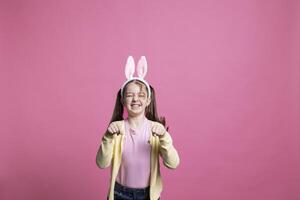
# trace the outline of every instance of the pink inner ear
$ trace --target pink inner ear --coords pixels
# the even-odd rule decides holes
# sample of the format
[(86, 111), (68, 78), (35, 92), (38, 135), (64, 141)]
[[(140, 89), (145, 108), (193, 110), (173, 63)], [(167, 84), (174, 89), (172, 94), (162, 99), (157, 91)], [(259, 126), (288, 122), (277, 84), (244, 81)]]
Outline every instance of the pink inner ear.
[(132, 78), (135, 70), (134, 68), (135, 68), (134, 60), (132, 56), (129, 56), (127, 60), (126, 66), (125, 69), (125, 74), (127, 79), (128, 79)]
[(145, 57), (143, 56), (142, 56), (138, 63), (137, 69), (138, 75), (138, 77), (143, 78), (146, 76), (147, 70), (147, 62)]

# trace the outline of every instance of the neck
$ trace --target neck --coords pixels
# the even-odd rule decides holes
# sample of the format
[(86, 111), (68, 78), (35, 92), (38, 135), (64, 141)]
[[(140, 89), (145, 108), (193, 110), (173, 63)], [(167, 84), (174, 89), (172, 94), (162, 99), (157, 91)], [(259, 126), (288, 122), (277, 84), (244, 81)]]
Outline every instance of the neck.
[(132, 128), (136, 128), (140, 126), (144, 121), (146, 117), (145, 118), (144, 112), (143, 114), (134, 116), (128, 116), (128, 122), (131, 127)]

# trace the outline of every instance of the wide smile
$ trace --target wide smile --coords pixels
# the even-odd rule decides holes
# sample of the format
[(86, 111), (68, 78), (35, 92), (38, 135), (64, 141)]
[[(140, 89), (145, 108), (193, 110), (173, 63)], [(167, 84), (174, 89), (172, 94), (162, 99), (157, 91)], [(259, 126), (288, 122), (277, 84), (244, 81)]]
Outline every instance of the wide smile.
[(140, 108), (141, 106), (141, 104), (131, 104), (131, 107), (134, 109)]

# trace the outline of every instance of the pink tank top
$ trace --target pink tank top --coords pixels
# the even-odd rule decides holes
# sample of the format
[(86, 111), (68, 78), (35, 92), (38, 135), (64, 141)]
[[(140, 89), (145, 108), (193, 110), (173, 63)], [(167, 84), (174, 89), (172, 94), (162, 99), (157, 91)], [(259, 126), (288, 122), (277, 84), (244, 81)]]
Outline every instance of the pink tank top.
[(143, 123), (138, 129), (134, 130), (129, 127), (128, 119), (125, 119), (125, 136), (123, 145), (122, 156), (122, 160), (120, 168), (117, 177), (116, 181), (122, 185), (133, 188), (143, 188), (149, 186), (150, 179), (151, 151), (151, 147), (148, 141), (149, 141), (151, 132), (150, 127), (150, 122), (145, 116)]

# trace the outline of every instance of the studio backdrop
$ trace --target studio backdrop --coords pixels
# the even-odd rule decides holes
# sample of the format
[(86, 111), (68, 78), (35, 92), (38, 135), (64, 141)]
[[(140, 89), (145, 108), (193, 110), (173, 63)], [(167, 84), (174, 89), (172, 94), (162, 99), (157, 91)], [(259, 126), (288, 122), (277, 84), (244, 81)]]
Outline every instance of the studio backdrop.
[(117, 93), (125, 79), (124, 69), (127, 56), (132, 55), (136, 60), (141, 56), (146, 56), (148, 63), (147, 81), (156, 89), (158, 114), (165, 117), (175, 147), (178, 151), (181, 161), (177, 169), (171, 170), (161, 165), (164, 189), (161, 195), (163, 200), (191, 199), (222, 200), (299, 200), (300, 165), (299, 156), (300, 75), (299, 71), (300, 4), (298, 0), (201, 0), (171, 1), (129, 0), (125, 1), (107, 0), (0, 0), (0, 87), (1, 91), (0, 106), (0, 200), (105, 200), (108, 189), (110, 169), (99, 169), (96, 164), (96, 154), (111, 117)]

